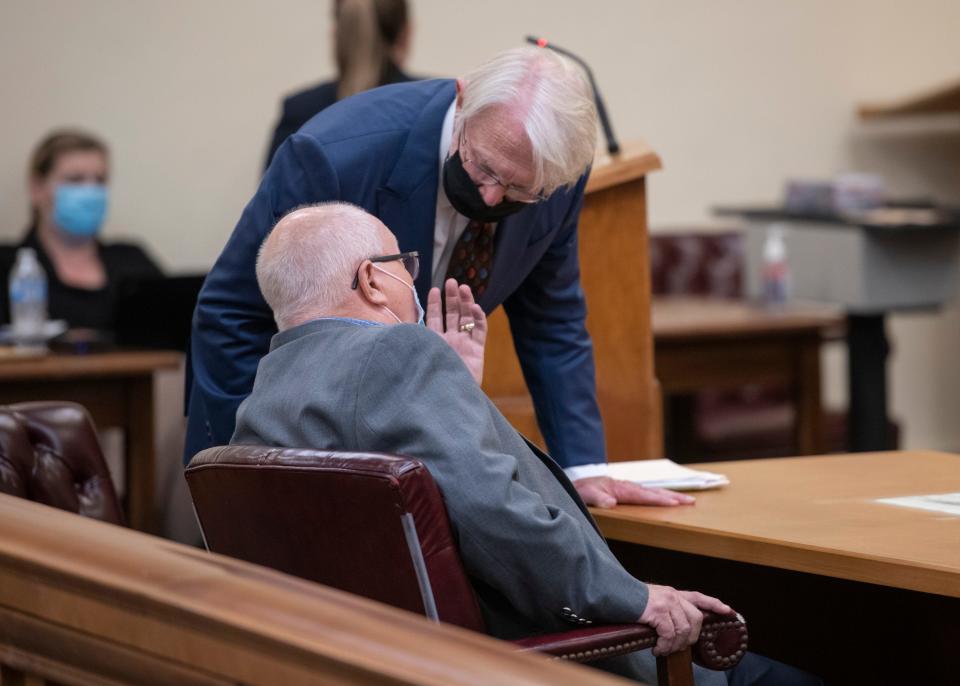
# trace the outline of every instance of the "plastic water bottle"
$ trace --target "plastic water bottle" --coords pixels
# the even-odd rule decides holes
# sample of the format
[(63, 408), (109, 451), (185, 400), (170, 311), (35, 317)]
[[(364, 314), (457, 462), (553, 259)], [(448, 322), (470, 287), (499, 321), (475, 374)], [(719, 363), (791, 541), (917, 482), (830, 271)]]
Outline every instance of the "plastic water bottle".
[(789, 299), (790, 293), (789, 275), (783, 226), (779, 224), (772, 224), (767, 229), (763, 249), (763, 297), (764, 303), (770, 306), (778, 306), (783, 304)]
[(15, 339), (26, 342), (36, 342), (42, 339), (44, 326), (47, 319), (47, 278), (34, 250), (28, 247), (18, 249), (15, 263), (9, 277), (9, 294), (12, 330)]

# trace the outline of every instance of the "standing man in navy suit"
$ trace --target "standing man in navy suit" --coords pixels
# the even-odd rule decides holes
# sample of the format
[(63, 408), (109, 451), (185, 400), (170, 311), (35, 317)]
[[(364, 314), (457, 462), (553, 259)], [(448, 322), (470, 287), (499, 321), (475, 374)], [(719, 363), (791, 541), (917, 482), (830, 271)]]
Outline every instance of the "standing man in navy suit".
[(566, 471), (587, 503), (608, 507), (620, 502), (671, 505), (692, 502), (690, 497), (606, 478), (604, 435), (596, 397), (592, 344), (585, 325), (586, 305), (580, 282), (577, 227), (586, 182), (596, 145), (596, 113), (590, 88), (580, 68), (552, 51), (528, 47), (504, 52), (463, 78), (389, 85), (348, 98), (318, 114), (280, 147), (201, 291), (194, 317), (191, 356), (192, 369), (186, 459), (207, 446), (227, 443), (233, 433), (237, 406), (250, 393), (258, 362), (267, 353), (276, 330), (271, 311), (262, 298), (254, 275), (257, 250), (278, 219), (296, 206), (334, 200), (350, 202), (377, 216), (396, 235), (401, 251), (417, 251), (424, 266), (414, 284), (421, 299), (449, 278), (468, 284), (486, 313), (503, 303), (541, 429), (552, 455)]

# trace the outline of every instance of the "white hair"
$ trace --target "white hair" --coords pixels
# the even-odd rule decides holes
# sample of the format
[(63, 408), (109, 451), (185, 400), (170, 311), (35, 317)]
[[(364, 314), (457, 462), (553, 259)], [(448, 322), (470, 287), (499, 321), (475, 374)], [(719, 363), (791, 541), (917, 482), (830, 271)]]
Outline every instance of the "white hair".
[(592, 90), (582, 68), (570, 60), (549, 49), (527, 46), (503, 52), (465, 76), (461, 108), (455, 135), (459, 135), (462, 124), (490, 107), (505, 105), (519, 116), (532, 146), (536, 186), (548, 194), (560, 187), (573, 185), (593, 161), (597, 143), (597, 116)]
[(273, 311), (278, 328), (282, 331), (314, 318), (332, 313), (347, 300), (356, 271), (363, 260), (381, 253), (383, 248), (377, 220), (362, 209), (348, 203), (330, 202), (296, 208), (280, 219), (261, 246), (256, 263), (256, 278), (264, 298)]

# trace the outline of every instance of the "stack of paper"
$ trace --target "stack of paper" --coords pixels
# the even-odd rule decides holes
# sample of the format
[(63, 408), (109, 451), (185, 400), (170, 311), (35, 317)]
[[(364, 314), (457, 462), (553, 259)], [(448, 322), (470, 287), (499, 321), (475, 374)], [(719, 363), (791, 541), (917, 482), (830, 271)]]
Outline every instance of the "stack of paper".
[(960, 516), (960, 493), (945, 493), (941, 494), (887, 498), (875, 500), (876, 502), (907, 507)]
[(645, 460), (609, 463), (609, 475), (615, 478), (635, 482), (646, 487), (656, 487), (677, 490), (702, 490), (720, 487), (729, 484), (729, 480), (723, 475), (710, 472), (694, 470), (677, 464), (669, 459)]

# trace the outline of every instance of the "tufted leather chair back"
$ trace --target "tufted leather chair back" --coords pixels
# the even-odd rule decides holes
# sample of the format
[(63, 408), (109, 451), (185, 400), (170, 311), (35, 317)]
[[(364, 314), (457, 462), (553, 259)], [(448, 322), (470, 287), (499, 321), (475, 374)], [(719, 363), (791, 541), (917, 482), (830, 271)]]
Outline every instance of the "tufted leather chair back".
[(413, 459), (373, 453), (351, 453), (284, 449), (255, 446), (229, 446), (208, 449), (196, 455), (187, 467), (186, 477), (208, 550), (262, 565), (476, 631), (485, 631), (476, 597), (464, 569), (440, 492), (423, 463)]
[(650, 236), (650, 251), (653, 295), (698, 295), (731, 298), (742, 297), (743, 265), (743, 238), (739, 232), (732, 231), (720, 233), (655, 234)]
[(0, 492), (20, 497), (110, 523), (122, 524), (122, 513), (100, 447), (93, 422), (84, 408), (78, 404), (65, 402), (31, 402), (0, 407)]

